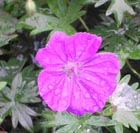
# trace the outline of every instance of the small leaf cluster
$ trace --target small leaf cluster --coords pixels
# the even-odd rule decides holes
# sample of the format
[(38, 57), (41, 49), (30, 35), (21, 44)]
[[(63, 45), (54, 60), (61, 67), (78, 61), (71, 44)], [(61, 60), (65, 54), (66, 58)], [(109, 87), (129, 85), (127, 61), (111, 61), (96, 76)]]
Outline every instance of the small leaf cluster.
[[(80, 133), (93, 132), (98, 133), (99, 128), (102, 126), (106, 126), (106, 127), (115, 125), (116, 123), (116, 122), (112, 120), (107, 117), (101, 115), (97, 115), (87, 114), (83, 116), (76, 116), (72, 114), (66, 112), (60, 113), (53, 112), (47, 111), (46, 111), (42, 114), (45, 120), (41, 123), (42, 125), (42, 127), (53, 127), (55, 132), (56, 133), (67, 133), (65, 132), (72, 133)], [(46, 120), (48, 121), (45, 121)]]
[(26, 17), (26, 16), (22, 19), (21, 20), (17, 25), (17, 29), (24, 28), (28, 29), (32, 29), (31, 34), (32, 35), (45, 31), (46, 31), (55, 30), (53, 31), (59, 30), (67, 32), (69, 34), (71, 34), (77, 31), (71, 25), (74, 21), (86, 13), (83, 11), (81, 11), (82, 6), (80, 5), (78, 1), (67, 2), (67, 0), (51, 0), (53, 1), (48, 0), (47, 2), (49, 9), (47, 10), (49, 10), (47, 14), (36, 13), (32, 16), (30, 17)]
[(128, 59), (131, 59), (136, 60), (140, 59), (140, 52), (139, 54), (140, 48), (140, 39), (139, 24), (140, 26), (139, 16), (134, 18), (133, 20), (126, 18), (126, 19), (122, 24), (122, 26), (118, 28), (113, 19), (109, 17), (106, 17), (102, 16), (103, 22), (93, 30), (93, 32), (99, 34), (104, 37), (103, 47), (108, 51), (111, 51), (116, 53), (119, 57), (121, 61), (121, 66), (123, 67)]
[(139, 85), (138, 82), (134, 83), (131, 86), (127, 84), (130, 80), (131, 75), (126, 75), (120, 80), (116, 89), (116, 90), (111, 97), (110, 101), (112, 105), (112, 108), (116, 108), (115, 109), (114, 111), (113, 109), (112, 120), (114, 120), (118, 123), (115, 126), (116, 133), (117, 132), (123, 133), (124, 131), (123, 126), (127, 127), (127, 128), (131, 127), (136, 131), (138, 131), (138, 127), (140, 127), (140, 121), (138, 113), (140, 108), (140, 89), (137, 89)]
[[(34, 68), (29, 66), (23, 69), (23, 67), (25, 63), (25, 61), (19, 61), (15, 59), (12, 59), (7, 62), (1, 61), (1, 67), (0, 71), (1, 75), (0, 78), (1, 80), (0, 85), (1, 89), (0, 92), (0, 118), (2, 119), (1, 124), (5, 118), (6, 119), (7, 116), (11, 116), (11, 120), (13, 128), (16, 128), (20, 122), (21, 126), (22, 126), (29, 131), (32, 131), (33, 127), (33, 124), (32, 117), (37, 117), (38, 115), (34, 109), (29, 106), (40, 102), (40, 98), (38, 96), (38, 92), (36, 82), (34, 79), (35, 73), (34, 71), (33, 73), (32, 70)], [(32, 72), (32, 76), (31, 73), (31, 71)]]

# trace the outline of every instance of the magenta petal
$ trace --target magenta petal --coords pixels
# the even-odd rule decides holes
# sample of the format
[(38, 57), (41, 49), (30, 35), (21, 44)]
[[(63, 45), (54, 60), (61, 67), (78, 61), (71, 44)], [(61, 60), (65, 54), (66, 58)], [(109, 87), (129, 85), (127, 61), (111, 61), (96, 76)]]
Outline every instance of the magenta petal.
[(62, 72), (49, 72), (45, 69), (46, 70), (41, 71), (38, 77), (38, 84), (40, 96), (42, 97), (44, 101), (52, 110), (57, 111), (65, 111), (68, 107), (70, 103), (70, 99), (72, 91), (70, 83), (70, 81), (66, 79), (64, 73)]
[(104, 107), (104, 103), (102, 103), (101, 99), (98, 99), (97, 97), (97, 93), (95, 96), (94, 93), (89, 93), (91, 92), (87, 90), (89, 89), (87, 88), (78, 82), (74, 81), (76, 82), (73, 85), (73, 91), (71, 99), (71, 102), (69, 108), (66, 110), (68, 111), (78, 115), (81, 115), (88, 112), (89, 113), (93, 113), (99, 110)]
[(57, 31), (53, 33), (51, 37), (46, 46), (47, 49), (48, 47), (50, 51), (59, 56), (59, 59), (60, 57), (63, 61), (67, 61), (67, 57), (65, 49), (65, 44), (68, 38), (67, 34), (63, 32), (59, 31)]
[(60, 57), (55, 53), (53, 53), (46, 48), (42, 48), (40, 49), (39, 49), (37, 53), (35, 58), (36, 60), (37, 61), (38, 61), (41, 66), (45, 68), (48, 67), (53, 67), (62, 66), (65, 62), (60, 58), (62, 57)]
[(106, 52), (107, 53), (103, 52), (105, 53), (99, 53), (95, 55), (93, 59), (86, 63), (83, 67), (83, 73), (81, 73), (80, 77), (81, 81), (90, 87), (89, 90), (90, 92), (90, 89), (92, 93), (97, 92), (98, 92), (99, 96), (99, 97), (104, 103), (107, 100), (108, 96), (112, 94), (112, 93), (115, 89), (117, 84), (116, 81), (116, 77), (119, 71), (120, 67), (118, 59), (116, 55), (112, 53)]
[(81, 33), (77, 33), (69, 37), (67, 42), (66, 43), (66, 49), (67, 53), (71, 60), (85, 61), (86, 60), (92, 57), (96, 53), (100, 46), (102, 41), (102, 38), (94, 34), (90, 34), (85, 32), (79, 32)]
[(47, 43), (45, 48), (43, 48), (39, 49), (37, 53), (35, 58), (36, 60), (37, 61), (38, 61), (41, 66), (45, 68), (46, 67), (48, 67), (48, 65), (58, 65), (66, 63), (67, 59), (67, 55), (65, 53), (65, 41), (67, 38), (66, 34), (62, 32), (55, 32), (52, 36), (48, 43)]

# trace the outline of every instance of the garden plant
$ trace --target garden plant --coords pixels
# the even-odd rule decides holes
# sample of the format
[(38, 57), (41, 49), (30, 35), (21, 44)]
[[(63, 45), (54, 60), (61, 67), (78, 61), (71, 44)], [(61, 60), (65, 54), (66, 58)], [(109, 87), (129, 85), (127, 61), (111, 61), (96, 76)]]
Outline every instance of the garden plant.
[(0, 133), (140, 133), (140, 0), (0, 0)]

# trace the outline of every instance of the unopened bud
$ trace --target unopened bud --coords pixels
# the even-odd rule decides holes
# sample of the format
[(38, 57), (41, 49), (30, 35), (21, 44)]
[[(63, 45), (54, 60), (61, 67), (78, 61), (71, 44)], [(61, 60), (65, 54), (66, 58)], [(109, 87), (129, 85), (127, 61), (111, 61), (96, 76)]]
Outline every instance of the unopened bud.
[(34, 1), (32, 0), (27, 0), (25, 7), (26, 11), (29, 16), (33, 15), (36, 11), (36, 5)]

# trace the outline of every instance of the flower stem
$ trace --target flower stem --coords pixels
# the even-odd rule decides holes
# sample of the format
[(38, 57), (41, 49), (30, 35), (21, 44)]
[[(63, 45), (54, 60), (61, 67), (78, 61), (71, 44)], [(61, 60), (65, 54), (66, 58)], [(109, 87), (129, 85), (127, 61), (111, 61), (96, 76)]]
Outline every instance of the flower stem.
[(90, 31), (84, 20), (80, 17), (79, 18), (79, 19), (82, 24), (88, 33)]
[(138, 78), (140, 78), (140, 74), (132, 67), (128, 60), (126, 60), (126, 62), (129, 68), (134, 74), (138, 76)]

